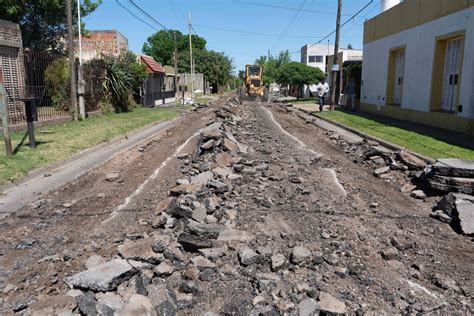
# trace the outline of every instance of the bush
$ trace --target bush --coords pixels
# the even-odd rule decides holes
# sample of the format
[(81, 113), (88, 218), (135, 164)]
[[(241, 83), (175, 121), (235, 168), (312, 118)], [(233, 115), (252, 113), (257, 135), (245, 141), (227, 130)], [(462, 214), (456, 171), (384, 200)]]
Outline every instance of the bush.
[(57, 109), (65, 111), (69, 111), (70, 103), (70, 75), (68, 59), (64, 58), (60, 58), (53, 61), (46, 69), (44, 73), (44, 77), (46, 84), (46, 89), (51, 93), (51, 97), (53, 104), (53, 106)]
[(130, 52), (123, 52), (118, 58), (108, 57), (105, 60), (106, 76), (103, 85), (107, 99), (111, 102), (116, 112), (126, 112), (131, 110), (131, 108), (138, 106), (133, 97), (133, 94), (137, 94), (138, 90), (148, 75), (144, 66), (138, 63), (134, 54)]

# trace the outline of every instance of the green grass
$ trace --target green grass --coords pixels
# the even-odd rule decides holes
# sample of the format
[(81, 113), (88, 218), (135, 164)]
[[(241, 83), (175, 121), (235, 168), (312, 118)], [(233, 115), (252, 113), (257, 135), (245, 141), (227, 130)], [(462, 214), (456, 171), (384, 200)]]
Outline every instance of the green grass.
[(395, 127), (383, 124), (373, 120), (348, 113), (337, 111), (318, 113), (317, 115), (343, 124), (365, 133), (406, 148), (410, 150), (435, 159), (440, 158), (451, 158), (474, 159), (474, 150), (457, 146), (416, 132)]
[[(0, 132), (1, 141), (0, 148), (0, 184), (20, 178), (32, 170), (66, 159), (83, 150), (154, 122), (179, 116), (179, 110), (170, 108), (151, 109), (147, 108), (136, 108), (132, 112), (119, 114), (113, 113), (101, 116), (96, 116), (83, 121), (70, 122), (45, 126), (35, 129), (36, 139), (38, 145), (36, 149), (31, 149), (28, 145), (28, 137), (13, 158), (6, 158), (3, 136)], [(12, 132), (12, 144), (14, 149), (20, 143), (26, 132)]]

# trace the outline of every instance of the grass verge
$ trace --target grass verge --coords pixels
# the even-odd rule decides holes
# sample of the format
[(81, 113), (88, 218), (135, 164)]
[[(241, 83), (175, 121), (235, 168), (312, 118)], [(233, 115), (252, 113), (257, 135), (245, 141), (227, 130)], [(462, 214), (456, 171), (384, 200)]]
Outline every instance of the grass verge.
[(450, 144), (444, 141), (412, 131), (384, 124), (378, 122), (373, 120), (349, 113), (338, 111), (318, 113), (317, 115), (343, 124), (349, 127), (356, 129), (369, 135), (377, 137), (384, 140), (406, 148), (410, 150), (435, 159), (448, 157), (453, 158), (470, 159), (474, 159), (474, 150)]
[(7, 159), (2, 135), (0, 147), (0, 184), (15, 180), (33, 170), (68, 158), (74, 154), (108, 140), (157, 121), (176, 117), (180, 111), (176, 109), (168, 108), (151, 109), (147, 108), (136, 108), (132, 112), (116, 114), (112, 113), (101, 116), (96, 116), (83, 121), (70, 122), (45, 126), (35, 129), (37, 149), (30, 149), (27, 136), (24, 142), (20, 147), (21, 141), (26, 132), (13, 132), (12, 137), (12, 146), (18, 149), (13, 158)]

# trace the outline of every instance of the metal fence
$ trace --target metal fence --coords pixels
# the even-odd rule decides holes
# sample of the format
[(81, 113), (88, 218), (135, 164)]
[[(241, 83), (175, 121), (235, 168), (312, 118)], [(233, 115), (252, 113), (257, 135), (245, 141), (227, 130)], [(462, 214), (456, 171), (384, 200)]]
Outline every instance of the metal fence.
[(37, 51), (26, 49), (24, 50), (25, 70), (26, 73), (25, 80), (26, 87), (44, 87), (44, 92), (42, 98), (38, 99), (36, 104), (37, 108), (38, 121), (45, 121), (65, 117), (69, 117), (70, 113), (67, 111), (61, 110), (55, 107), (53, 101), (53, 91), (47, 85), (45, 81), (45, 72), (48, 66), (52, 64), (57, 59), (63, 57), (49, 52)]
[(164, 104), (166, 99), (175, 98), (175, 91), (165, 91), (166, 86), (165, 83), (165, 76), (160, 74), (150, 74), (146, 80), (143, 86), (142, 93), (142, 105), (146, 107), (154, 107), (158, 105)]
[(45, 82), (45, 71), (52, 62), (61, 56), (46, 52), (26, 49), (22, 51), (14, 48), (8, 49), (4, 48), (0, 51), (1, 65), (4, 76), (4, 83), (7, 96), (7, 106), (10, 126), (26, 125), (26, 114), (25, 105), (23, 100), (33, 87), (37, 90), (42, 90), (41, 97), (36, 100), (37, 111), (36, 116), (38, 121), (46, 121), (53, 120), (70, 116), (69, 112), (56, 108), (53, 103), (52, 96), (52, 90), (48, 88)]

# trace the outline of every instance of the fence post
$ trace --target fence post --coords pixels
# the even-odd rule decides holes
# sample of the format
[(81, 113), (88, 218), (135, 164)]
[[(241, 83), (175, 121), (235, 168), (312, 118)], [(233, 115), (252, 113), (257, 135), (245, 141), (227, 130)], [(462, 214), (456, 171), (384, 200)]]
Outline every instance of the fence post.
[(7, 157), (12, 157), (13, 155), (12, 149), (11, 138), (9, 127), (8, 116), (8, 110), (6, 100), (6, 95), (4, 87), (3, 82), (0, 81), (0, 112), (2, 116), (2, 120), (3, 132), (5, 144), (6, 153)]

